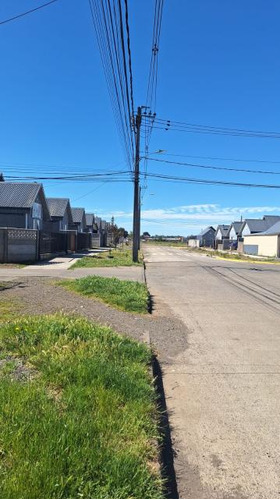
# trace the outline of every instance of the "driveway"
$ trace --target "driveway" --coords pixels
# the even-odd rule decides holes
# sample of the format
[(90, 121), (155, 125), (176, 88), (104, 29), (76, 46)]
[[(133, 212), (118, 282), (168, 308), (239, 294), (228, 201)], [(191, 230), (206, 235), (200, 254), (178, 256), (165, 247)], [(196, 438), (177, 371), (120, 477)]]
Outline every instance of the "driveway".
[(280, 420), (280, 266), (227, 262), (191, 253), (182, 248), (144, 246), (147, 282), (154, 301), (156, 316), (176, 317), (184, 326), (183, 330), (170, 332), (169, 336), (154, 339), (151, 330), (151, 340), (156, 345), (163, 371), (163, 380), (172, 433), (178, 490), (180, 498), (279, 498), (280, 492), (279, 468)]

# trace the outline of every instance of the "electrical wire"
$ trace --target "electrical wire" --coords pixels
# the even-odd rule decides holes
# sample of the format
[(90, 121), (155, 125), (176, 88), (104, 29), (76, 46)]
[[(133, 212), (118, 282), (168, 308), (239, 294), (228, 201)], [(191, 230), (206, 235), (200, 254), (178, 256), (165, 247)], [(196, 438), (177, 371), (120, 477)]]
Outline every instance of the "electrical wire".
[(123, 14), (122, 0), (115, 1), (109, 0), (89, 0), (92, 21), (95, 31), (105, 77), (113, 111), (117, 128), (125, 154), (127, 164), (132, 172), (133, 167), (135, 144), (133, 125), (134, 101), (133, 100), (133, 82), (131, 61), (130, 38), (128, 20), (128, 9), (126, 1)]
[(210, 169), (214, 170), (229, 171), (248, 173), (276, 175), (280, 175), (280, 172), (265, 170), (245, 169), (230, 167), (223, 167), (210, 165), (206, 165), (196, 164), (184, 162), (171, 161), (167, 160), (159, 159), (148, 157), (149, 160), (152, 161), (166, 164), (182, 166), (185, 166), (193, 168)]
[[(206, 156), (194, 155), (181, 154), (167, 153), (163, 151), (165, 150), (160, 150), (157, 152), (149, 153), (149, 155), (156, 154), (160, 154), (164, 156), (179, 157), (194, 158), (198, 159), (217, 160), (225, 161), (240, 162), (244, 163), (248, 162), (253, 163), (277, 164), (280, 165), (280, 161), (267, 160), (253, 159), (227, 158), (229, 157)], [(144, 156), (145, 152), (142, 152), (143, 156)]]
[(280, 139), (280, 132), (265, 131), (259, 130), (240, 129), (221, 127), (217, 127), (206, 125), (202, 125), (184, 122), (173, 121), (169, 120), (162, 119), (155, 117), (150, 117), (147, 113), (143, 113), (143, 120), (153, 121), (155, 128), (167, 131), (172, 130), (191, 133), (208, 134), (242, 137), (261, 138)]
[(35, 8), (29, 10), (17, 15), (7, 19), (0, 21), (0, 25), (4, 25), (5, 24), (13, 21), (39, 10), (52, 4), (58, 1), (59, 0), (52, 0)]
[(212, 180), (183, 177), (172, 176), (161, 174), (153, 173), (149, 173), (146, 175), (150, 178), (162, 180), (172, 182), (178, 182), (189, 183), (209, 185), (220, 185), (238, 187), (254, 188), (275, 189), (280, 189), (280, 185), (270, 184), (243, 183), (241, 182), (228, 181)]

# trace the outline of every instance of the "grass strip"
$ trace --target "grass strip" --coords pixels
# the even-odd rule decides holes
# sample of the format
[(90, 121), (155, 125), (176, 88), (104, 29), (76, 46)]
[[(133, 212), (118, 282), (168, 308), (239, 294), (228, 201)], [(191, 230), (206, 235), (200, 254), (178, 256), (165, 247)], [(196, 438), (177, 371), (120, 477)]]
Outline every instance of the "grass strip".
[(101, 252), (95, 255), (84, 257), (80, 259), (74, 264), (69, 268), (71, 269), (84, 267), (88, 268), (95, 267), (106, 267), (129, 266), (137, 266), (142, 265), (142, 258), (139, 254), (139, 262), (135, 263), (132, 261), (132, 257), (131, 250), (117, 250), (119, 249), (106, 252)]
[(86, 319), (61, 315), (28, 317), (0, 326), (0, 444), (0, 478), (2, 498), (162, 498), (163, 492), (157, 458), (157, 421), (156, 398), (148, 368), (151, 358), (151, 352), (146, 346), (115, 334), (111, 329), (91, 323)]
[(222, 252), (218, 250), (215, 250), (203, 248), (188, 248), (187, 251), (205, 254), (209, 256), (218, 258), (224, 260), (255, 263), (260, 264), (266, 263), (275, 264), (279, 264), (279, 261), (272, 257), (266, 257), (256, 258), (240, 253)]
[(149, 294), (146, 285), (135, 281), (121, 280), (114, 278), (108, 278), (96, 276), (88, 276), (88, 277), (72, 280), (64, 280), (57, 283), (62, 286), (63, 286), (69, 290), (74, 291), (80, 294), (99, 299), (108, 304), (122, 310), (129, 312), (142, 313), (148, 313)]

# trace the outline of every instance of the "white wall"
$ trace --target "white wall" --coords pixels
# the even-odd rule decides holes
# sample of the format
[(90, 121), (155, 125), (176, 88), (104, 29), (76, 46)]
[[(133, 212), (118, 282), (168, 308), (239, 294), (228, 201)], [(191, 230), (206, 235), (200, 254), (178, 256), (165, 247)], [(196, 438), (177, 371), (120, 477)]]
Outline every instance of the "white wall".
[(237, 238), (237, 237), (234, 227), (232, 227), (229, 234), (229, 239), (232, 240), (236, 240)]
[(200, 245), (200, 241), (195, 239), (190, 239), (188, 242), (188, 246), (193, 247), (199, 247)]
[(271, 257), (275, 257), (279, 256), (279, 242), (278, 244), (279, 235), (254, 235), (250, 236), (244, 236), (244, 245), (258, 245), (258, 255), (263, 256)]

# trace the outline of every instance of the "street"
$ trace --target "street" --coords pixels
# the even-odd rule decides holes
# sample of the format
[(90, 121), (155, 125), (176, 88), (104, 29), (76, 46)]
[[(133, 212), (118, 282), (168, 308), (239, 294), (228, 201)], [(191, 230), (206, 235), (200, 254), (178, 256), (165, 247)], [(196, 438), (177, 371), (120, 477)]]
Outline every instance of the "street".
[(155, 316), (174, 316), (183, 323), (185, 334), (176, 339), (176, 331), (161, 342), (151, 336), (151, 340), (156, 346), (163, 373), (163, 381), (171, 429), (177, 485), (180, 498), (279, 498), (280, 491), (279, 468), (280, 424), (279, 418), (280, 372), (280, 266), (226, 261), (188, 252), (182, 248), (165, 247), (144, 245), (147, 283), (153, 298)]

